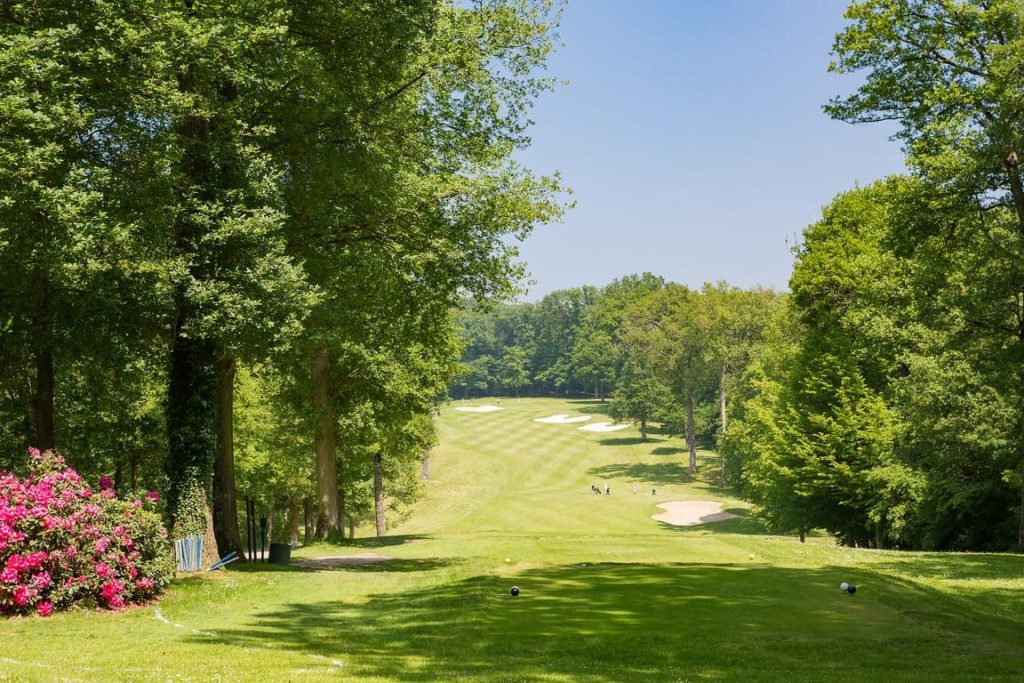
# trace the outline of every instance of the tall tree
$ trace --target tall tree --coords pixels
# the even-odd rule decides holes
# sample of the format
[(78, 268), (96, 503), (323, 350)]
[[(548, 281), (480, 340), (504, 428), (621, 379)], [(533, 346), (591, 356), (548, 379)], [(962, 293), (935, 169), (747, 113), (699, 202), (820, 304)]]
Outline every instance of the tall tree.
[(852, 3), (846, 15), (853, 22), (835, 39), (833, 72), (864, 72), (864, 81), (852, 96), (835, 99), (826, 109), (834, 117), (853, 122), (896, 120), (911, 168), (923, 182), (930, 200), (915, 203), (916, 215), (902, 222), (901, 248), (920, 262), (919, 290), (939, 317), (963, 319), (966, 324), (958, 338), (984, 366), (1004, 368), (986, 375), (997, 392), (1012, 395), (1018, 413), (1015, 438), (1017, 454), (1016, 470), (1006, 474), (1018, 487), (1018, 546), (1024, 547), (1024, 391), (1024, 317), (1019, 306), (1024, 291), (1024, 185), (1020, 169), (1024, 131), (1021, 104), (1024, 75), (1018, 64), (1024, 45), (1024, 7), (1019, 0), (973, 0), (939, 3), (928, 0), (863, 0)]

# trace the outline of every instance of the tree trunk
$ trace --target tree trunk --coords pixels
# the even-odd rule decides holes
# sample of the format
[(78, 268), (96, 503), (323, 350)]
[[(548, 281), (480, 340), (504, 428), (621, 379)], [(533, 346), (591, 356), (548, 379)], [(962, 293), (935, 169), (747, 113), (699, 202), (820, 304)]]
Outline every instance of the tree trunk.
[(1021, 478), (1020, 499), (1019, 514), (1018, 537), (1018, 547), (1022, 550), (1024, 550), (1024, 456), (1021, 457)]
[(693, 396), (693, 392), (688, 390), (686, 401), (687, 422), (686, 427), (686, 436), (687, 446), (689, 450), (689, 473), (693, 474), (697, 472), (697, 463)]
[(1018, 221), (1018, 231), (1024, 235), (1024, 185), (1022, 185), (1020, 170), (1020, 163), (1016, 151), (1011, 151), (1004, 161), (1004, 167), (1007, 173), (1011, 194)]
[(339, 485), (338, 495), (339, 505), (339, 522), (338, 533), (340, 539), (344, 539), (345, 521), (348, 516), (346, 504), (347, 504), (346, 498), (343, 486)]
[(271, 500), (267, 517), (266, 538), (266, 547), (269, 552), (269, 544), (273, 542), (274, 534), (274, 502)]
[(217, 363), (217, 411), (216, 415), (218, 448), (213, 473), (213, 502), (214, 530), (220, 555), (224, 556), (231, 552), (237, 552), (240, 557), (245, 557), (238, 526), (233, 455), (233, 396), (236, 367), (235, 359), (223, 350)]
[(52, 351), (47, 345), (35, 352), (36, 371), (33, 402), (33, 425), (34, 429), (32, 445), (43, 451), (51, 450), (55, 447), (54, 426), (54, 396), (55, 384), (53, 358)]
[(349, 539), (354, 539), (354, 532), (355, 526), (354, 521), (354, 517), (350, 515), (348, 518), (349, 534)]
[(166, 410), (168, 449), (164, 467), (169, 480), (168, 497), (168, 511), (174, 538), (196, 535), (204, 536), (204, 562), (212, 553), (214, 562), (217, 558), (210, 497), (214, 455), (217, 449), (215, 412), (216, 408), (216, 381), (214, 349), (209, 342), (183, 335), (181, 325), (188, 314), (179, 310), (171, 351)]
[(726, 366), (723, 365), (720, 372), (719, 388), (720, 390), (720, 409), (721, 431), (724, 436), (727, 428), (727, 414), (726, 405), (727, 407), (725, 382), (726, 378), (727, 370)]
[(316, 536), (317, 540), (338, 540), (341, 523), (338, 487), (335, 423), (332, 398), (330, 392), (330, 359), (326, 348), (320, 347), (314, 352), (312, 360), (312, 385), (315, 427), (314, 440), (316, 459), (316, 465), (318, 508)]
[(114, 490), (123, 494), (123, 467), (120, 455), (116, 455), (115, 459), (114, 486)]
[[(176, 539), (196, 533), (204, 537), (204, 563), (208, 563), (211, 553), (217, 560), (211, 500), (213, 465), (217, 450), (216, 400), (217, 396), (216, 350), (212, 342), (185, 331), (196, 315), (183, 285), (175, 293), (176, 305), (165, 411), (168, 440), (168, 448), (164, 467), (169, 480), (167, 509)], [(174, 124), (174, 132), (182, 139), (184, 150), (178, 163), (179, 180), (177, 193), (184, 204), (196, 200), (209, 201), (215, 196), (215, 164), (208, 144), (212, 126), (211, 117), (197, 110), (182, 115)], [(176, 218), (175, 250), (177, 256), (188, 259), (190, 275), (199, 282), (211, 279), (200, 259), (195, 258), (198, 245), (208, 227), (193, 211), (182, 211)], [(190, 65), (177, 72), (179, 92), (188, 96), (196, 92), (195, 69)], [(186, 0), (186, 8), (191, 12), (192, 0)]]
[(384, 510), (382, 474), (382, 460), (381, 455), (378, 451), (374, 456), (373, 463), (374, 473), (374, 499), (375, 509), (376, 531), (377, 536), (381, 537), (385, 536), (385, 519)]
[(205, 513), (206, 523), (203, 535), (203, 543), (202, 562), (203, 568), (210, 566), (219, 560), (221, 556), (218, 553), (216, 539), (214, 533), (213, 516), (211, 507), (207, 504), (204, 511)]
[[(727, 366), (723, 365), (720, 372), (720, 404), (721, 434), (724, 439), (727, 427), (727, 413), (726, 382)], [(722, 486), (726, 486), (726, 479), (724, 454), (722, 450), (722, 443), (718, 443), (720, 466), (720, 474), (719, 481)]]
[(644, 442), (648, 441), (647, 425), (647, 421), (645, 417), (641, 419), (640, 427), (641, 429), (641, 441)]
[(130, 457), (130, 474), (131, 488), (133, 492), (138, 491), (138, 452), (137, 448), (133, 448)]
[(429, 453), (425, 453), (422, 459), (421, 468), (421, 478), (424, 480), (429, 480), (430, 476), (430, 464)]
[(304, 545), (309, 545), (315, 537), (315, 523), (313, 498), (308, 496), (303, 499), (304, 540)]
[(291, 497), (288, 502), (289, 539), (289, 542), (292, 548), (298, 548), (298, 519), (299, 515), (298, 502), (295, 497)]
[(258, 524), (255, 512), (255, 502), (251, 496), (245, 496), (246, 511), (247, 539), (248, 558), (253, 561), (258, 561), (257, 548), (257, 535), (258, 533), (257, 528)]

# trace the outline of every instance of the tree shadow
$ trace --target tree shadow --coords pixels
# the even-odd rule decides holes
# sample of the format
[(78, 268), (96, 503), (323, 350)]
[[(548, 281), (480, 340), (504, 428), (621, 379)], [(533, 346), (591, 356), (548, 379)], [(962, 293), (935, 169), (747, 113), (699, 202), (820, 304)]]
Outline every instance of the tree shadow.
[(651, 453), (653, 455), (674, 455), (678, 454), (687, 453), (687, 449), (678, 447), (664, 447), (658, 447), (652, 450)]
[(353, 558), (311, 558), (303, 561), (305, 565), (294, 567), (302, 571), (311, 572), (324, 572), (379, 573), (400, 573), (429, 571), (458, 564), (457, 561), (447, 558), (428, 558), (408, 559), (390, 558), (368, 561), (345, 562), (344, 560)]
[(665, 440), (663, 439), (649, 437), (645, 442), (639, 437), (611, 437), (601, 439), (597, 442), (601, 445), (606, 446), (628, 446), (650, 444), (662, 442)]
[(608, 415), (609, 403), (602, 403), (597, 400), (584, 400), (578, 399), (566, 401), (568, 404), (573, 406), (574, 409), (582, 414), (599, 415)]
[[(255, 614), (248, 624), (187, 636), (195, 648), (218, 646), (226, 639), (251, 649), (271, 648), (342, 660), (347, 677), (402, 681), (583, 680), (598, 682), (668, 680), (960, 680), (984, 671), (986, 676), (1017, 676), (1024, 663), (1024, 643), (1019, 636), (1019, 624), (1004, 621), (984, 623), (989, 614), (934, 594), (920, 585), (868, 570), (831, 567), (810, 569), (720, 564), (596, 564), (549, 567), (509, 575), (480, 575), (434, 586), (420, 586), (348, 601), (309, 601), (287, 604)], [(907, 610), (925, 603), (928, 621), (906, 621)], [(841, 581), (855, 582), (862, 589), (855, 597), (837, 590)], [(508, 594), (512, 583), (522, 588), (518, 598)]]
[(592, 468), (587, 471), (589, 475), (603, 479), (612, 479), (616, 478), (656, 485), (685, 484), (693, 481), (687, 470), (686, 466), (677, 462), (667, 462), (663, 463), (616, 463)]
[(335, 549), (342, 550), (357, 548), (376, 548), (396, 546), (415, 543), (431, 539), (430, 535), (412, 534), (400, 534), (390, 536), (376, 537), (372, 536), (352, 539), (346, 539), (337, 543), (319, 542), (302, 547), (302, 551), (313, 549), (319, 554), (324, 554), (319, 551), (331, 552)]
[(346, 540), (340, 547), (371, 548), (376, 548), (403, 545), (428, 540), (430, 537), (426, 535), (412, 534), (359, 538)]

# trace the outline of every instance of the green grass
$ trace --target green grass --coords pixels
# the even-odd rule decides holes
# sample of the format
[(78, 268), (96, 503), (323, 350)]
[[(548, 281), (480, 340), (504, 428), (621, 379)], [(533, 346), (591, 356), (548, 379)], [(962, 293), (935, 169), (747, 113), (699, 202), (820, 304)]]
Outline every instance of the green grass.
[[(732, 492), (716, 487), (715, 455), (701, 452), (699, 475), (687, 475), (682, 441), (657, 434), (642, 444), (635, 430), (590, 434), (571, 424), (538, 424), (530, 419), (558, 413), (602, 413), (597, 402), (545, 399), (501, 400), (501, 412), (476, 414), (442, 410), (441, 444), (431, 457), (431, 482), (407, 521), (385, 539), (365, 539), (344, 547), (315, 546), (296, 553), (304, 557), (373, 552), (396, 558), (386, 563), (319, 571), (253, 565), (177, 582), (156, 610), (154, 606), (117, 613), (80, 613), (0, 621), (0, 680), (312, 681), (338, 679), (380, 681), (855, 681), (1020, 680), (1024, 671), (1024, 557), (1018, 555), (899, 553), (838, 548), (827, 538), (798, 539), (767, 535)], [(684, 529), (653, 521), (656, 501), (718, 499), (741, 519)], [(594, 496), (588, 488), (608, 481), (612, 496)], [(858, 585), (855, 597), (838, 591), (841, 580)], [(507, 593), (514, 583), (523, 589), (518, 599)]]

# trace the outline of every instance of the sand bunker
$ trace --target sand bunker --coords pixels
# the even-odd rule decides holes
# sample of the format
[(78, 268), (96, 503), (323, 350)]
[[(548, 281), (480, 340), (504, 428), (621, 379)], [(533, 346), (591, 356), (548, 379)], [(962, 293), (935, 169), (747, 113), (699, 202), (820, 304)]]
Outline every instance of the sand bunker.
[(561, 424), (583, 422), (590, 420), (591, 416), (581, 416), (571, 417), (565, 414), (560, 414), (542, 418), (535, 418), (533, 422)]
[(611, 432), (621, 430), (631, 426), (629, 423), (621, 424), (615, 424), (607, 422), (600, 422), (598, 423), (590, 424), (577, 428), (581, 430), (597, 432)]
[(461, 406), (455, 408), (455, 411), (481, 413), (502, 410), (499, 406), (487, 405), (483, 405), (479, 406)]
[(656, 506), (665, 510), (665, 512), (652, 516), (653, 519), (677, 526), (691, 526), (737, 518), (740, 516), (722, 510), (722, 503), (717, 501), (672, 501), (664, 503), (660, 503)]
[(291, 564), (302, 568), (316, 570), (327, 570), (352, 566), (362, 565), (388, 561), (394, 558), (370, 553), (364, 553), (364, 554), (334, 557), (323, 557), (291, 561)]

